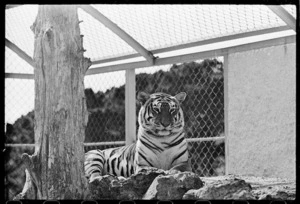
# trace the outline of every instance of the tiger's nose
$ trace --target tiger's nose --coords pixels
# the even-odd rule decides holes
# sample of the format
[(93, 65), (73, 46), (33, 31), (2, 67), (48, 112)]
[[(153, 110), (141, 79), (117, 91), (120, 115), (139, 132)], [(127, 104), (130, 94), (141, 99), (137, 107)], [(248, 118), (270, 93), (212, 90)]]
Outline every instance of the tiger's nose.
[(165, 117), (167, 118), (162, 118), (161, 121), (161, 125), (165, 127), (169, 126), (171, 123), (171, 119), (170, 121), (169, 117)]
[(170, 122), (163, 122), (162, 120), (161, 125), (164, 127), (168, 127), (170, 124)]

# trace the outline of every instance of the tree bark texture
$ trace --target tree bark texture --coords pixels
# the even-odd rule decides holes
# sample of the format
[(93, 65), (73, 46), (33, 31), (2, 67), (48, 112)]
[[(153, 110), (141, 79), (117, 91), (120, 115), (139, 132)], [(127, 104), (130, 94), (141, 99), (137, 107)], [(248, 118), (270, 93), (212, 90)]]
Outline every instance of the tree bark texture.
[(73, 5), (64, 6), (60, 5), (46, 5), (39, 6), (37, 18), (31, 28), (35, 34), (34, 55), (35, 69), (34, 73), (35, 77), (35, 153), (31, 156), (24, 154), (23, 159), (26, 164), (27, 168), (36, 191), (36, 197), (31, 199), (84, 199), (88, 194), (87, 181), (84, 175), (84, 148), (83, 144), (88, 117), (84, 92), (84, 76), (91, 63), (90, 59), (84, 58), (83, 54), (84, 50), (80, 33), (77, 11), (77, 7)]

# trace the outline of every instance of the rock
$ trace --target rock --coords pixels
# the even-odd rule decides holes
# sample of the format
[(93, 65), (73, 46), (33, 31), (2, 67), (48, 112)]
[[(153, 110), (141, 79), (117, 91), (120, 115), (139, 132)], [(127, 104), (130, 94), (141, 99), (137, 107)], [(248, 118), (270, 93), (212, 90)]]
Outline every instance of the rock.
[(161, 175), (155, 178), (153, 182), (146, 193), (143, 197), (143, 199), (151, 200), (152, 199), (166, 200), (175, 199), (182, 199), (182, 197), (188, 190), (201, 188), (203, 186), (203, 182), (201, 180), (199, 176), (194, 173), (190, 172), (181, 172), (181, 173), (165, 175)]
[(125, 180), (121, 181), (120, 184), (119, 188), (114, 196), (116, 198), (119, 200), (125, 200), (142, 199), (142, 197), (148, 189), (149, 187), (152, 183), (155, 178), (160, 175), (164, 175), (166, 173), (162, 170), (152, 169), (143, 169), (138, 173), (133, 175)]
[(111, 199), (112, 195), (111, 188), (111, 184), (114, 183), (118, 182), (118, 178), (116, 176), (108, 175), (103, 175), (105, 176), (101, 176), (97, 177), (91, 181), (90, 180), (89, 187), (90, 193), (91, 195), (91, 199)]
[(225, 199), (231, 199), (235, 200), (242, 199), (246, 199), (248, 200), (255, 199), (251, 192), (251, 186), (244, 181), (244, 180), (233, 178), (228, 178), (230, 179), (212, 181), (205, 184), (204, 187), (197, 190), (196, 189), (190, 190), (184, 194), (183, 199), (204, 200)]
[(106, 175), (91, 182), (89, 186), (90, 186), (90, 191), (92, 195), (92, 199), (106, 199), (129, 200), (134, 200), (141, 199), (155, 178), (160, 175), (165, 175), (164, 171), (160, 170), (145, 169), (136, 174), (135, 174), (128, 178), (120, 178), (110, 175)]

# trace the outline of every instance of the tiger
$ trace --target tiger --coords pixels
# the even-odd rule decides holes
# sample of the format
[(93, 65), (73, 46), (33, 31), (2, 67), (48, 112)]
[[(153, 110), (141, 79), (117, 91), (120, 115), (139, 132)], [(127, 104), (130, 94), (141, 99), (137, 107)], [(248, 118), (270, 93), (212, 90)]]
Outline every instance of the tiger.
[(92, 150), (85, 153), (85, 159), (84, 166), (86, 178), (92, 180), (107, 174), (125, 178), (137, 173), (146, 168), (179, 171), (191, 171), (187, 141), (185, 137), (184, 126), (184, 117), (181, 103), (186, 99), (186, 92), (181, 92), (174, 96), (161, 92), (150, 94), (143, 92), (138, 92), (137, 99), (141, 105), (138, 115), (138, 121), (139, 125), (137, 137), (137, 141), (130, 145), (102, 150)]

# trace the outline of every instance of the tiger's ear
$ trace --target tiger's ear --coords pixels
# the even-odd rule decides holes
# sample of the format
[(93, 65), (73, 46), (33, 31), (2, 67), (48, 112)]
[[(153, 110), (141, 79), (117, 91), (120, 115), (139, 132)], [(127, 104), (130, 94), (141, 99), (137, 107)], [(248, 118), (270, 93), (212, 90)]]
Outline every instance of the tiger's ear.
[(182, 93), (178, 93), (178, 94), (174, 96), (180, 103), (184, 101), (186, 97), (187, 94), (184, 92), (180, 92)]
[(137, 96), (137, 100), (143, 105), (144, 105), (146, 101), (150, 98), (150, 94), (143, 92), (139, 92)]

